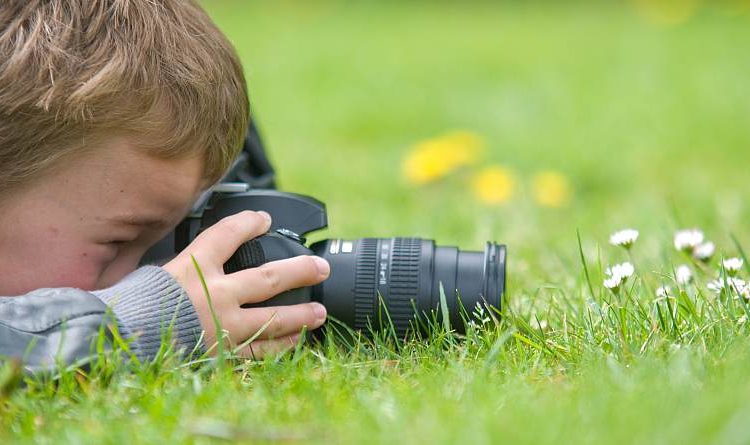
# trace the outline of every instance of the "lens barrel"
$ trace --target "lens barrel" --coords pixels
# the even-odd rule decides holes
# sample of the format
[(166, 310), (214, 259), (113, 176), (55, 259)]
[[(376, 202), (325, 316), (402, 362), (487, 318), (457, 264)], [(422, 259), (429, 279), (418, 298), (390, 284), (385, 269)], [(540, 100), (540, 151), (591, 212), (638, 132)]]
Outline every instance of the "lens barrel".
[(444, 290), (451, 326), (460, 332), (464, 330), (462, 310), (471, 315), (476, 305), (485, 304), (500, 308), (505, 285), (506, 246), (487, 242), (484, 252), (462, 251), (455, 247), (437, 247), (432, 239), (397, 238), (363, 238), (355, 240), (330, 239), (321, 241), (310, 246), (314, 253), (326, 259), (331, 264), (331, 275), (327, 280), (313, 288), (313, 298), (326, 306), (329, 314), (356, 329), (366, 329), (370, 326), (376, 327), (387, 319), (380, 304), (381, 299), (398, 335), (403, 336), (416, 314), (428, 314), (435, 310), (440, 320), (440, 285)]

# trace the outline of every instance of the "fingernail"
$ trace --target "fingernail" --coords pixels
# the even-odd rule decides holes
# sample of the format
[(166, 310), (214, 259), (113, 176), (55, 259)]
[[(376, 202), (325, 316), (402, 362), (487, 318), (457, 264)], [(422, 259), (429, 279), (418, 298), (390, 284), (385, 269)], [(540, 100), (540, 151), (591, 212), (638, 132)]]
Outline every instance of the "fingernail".
[(272, 222), (271, 221), (271, 217), (270, 214), (266, 212), (261, 210), (261, 211), (256, 212), (258, 213), (265, 218), (268, 223)]
[(325, 320), (327, 316), (327, 312), (325, 307), (321, 304), (317, 303), (314, 303), (313, 310), (316, 317), (321, 322)]
[(320, 257), (316, 256), (313, 256), (317, 268), (319, 272), (322, 276), (328, 276), (330, 272), (330, 266), (328, 262), (324, 259)]

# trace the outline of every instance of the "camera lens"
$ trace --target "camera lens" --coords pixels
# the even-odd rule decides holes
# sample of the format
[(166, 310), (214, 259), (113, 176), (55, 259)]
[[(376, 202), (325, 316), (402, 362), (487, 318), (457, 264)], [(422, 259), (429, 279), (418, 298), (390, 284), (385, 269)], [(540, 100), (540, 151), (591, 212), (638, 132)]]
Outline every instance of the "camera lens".
[(451, 326), (460, 332), (464, 329), (461, 307), (470, 315), (477, 305), (486, 304), (500, 308), (505, 286), (506, 247), (493, 243), (487, 243), (484, 252), (462, 251), (454, 247), (437, 247), (433, 240), (414, 238), (363, 238), (355, 240), (330, 239), (315, 243), (311, 247), (314, 253), (326, 259), (331, 265), (330, 278), (313, 288), (313, 299), (322, 302), (330, 315), (357, 329), (366, 329), (371, 325), (376, 328), (386, 317), (379, 303), (381, 299), (398, 335), (403, 336), (415, 316), (435, 310), (440, 318), (440, 284), (444, 289)]

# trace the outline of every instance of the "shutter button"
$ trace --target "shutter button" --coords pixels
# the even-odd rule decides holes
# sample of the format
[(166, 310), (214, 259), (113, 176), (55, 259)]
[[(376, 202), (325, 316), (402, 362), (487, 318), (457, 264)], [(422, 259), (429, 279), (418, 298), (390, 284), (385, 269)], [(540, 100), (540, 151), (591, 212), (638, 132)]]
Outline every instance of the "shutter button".
[(276, 230), (276, 234), (277, 233), (287, 238), (297, 242), (304, 245), (306, 242), (306, 238), (288, 229), (284, 228), (281, 228)]

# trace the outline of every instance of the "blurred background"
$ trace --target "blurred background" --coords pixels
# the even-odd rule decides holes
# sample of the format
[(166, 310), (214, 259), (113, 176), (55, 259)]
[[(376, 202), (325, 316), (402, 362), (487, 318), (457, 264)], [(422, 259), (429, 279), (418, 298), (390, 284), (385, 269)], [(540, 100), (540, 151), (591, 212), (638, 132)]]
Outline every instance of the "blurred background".
[(377, 2), (204, 0), (203, 5), (235, 45), (245, 65), (254, 113), (284, 190), (312, 195), (328, 204), (330, 229), (314, 237), (419, 236), (479, 251), (489, 239), (509, 243), (511, 278), (517, 283), (562, 282), (576, 274), (565, 273), (577, 260), (576, 230), (580, 230), (588, 246), (605, 242), (610, 232), (625, 227), (640, 228), (646, 248), (656, 252), (668, 248), (674, 228), (700, 226), (715, 240), (726, 244), (731, 232), (748, 243), (750, 132), (750, 0), (426, 2)]

